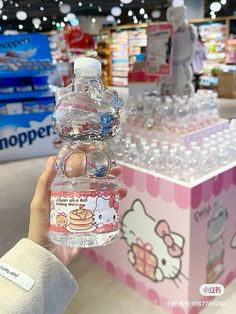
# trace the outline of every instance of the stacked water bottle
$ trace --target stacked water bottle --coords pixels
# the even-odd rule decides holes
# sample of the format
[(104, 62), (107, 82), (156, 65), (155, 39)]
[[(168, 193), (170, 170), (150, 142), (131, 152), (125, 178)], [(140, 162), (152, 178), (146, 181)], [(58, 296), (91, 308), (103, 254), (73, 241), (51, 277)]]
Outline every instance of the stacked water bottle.
[(139, 127), (144, 127), (148, 129), (156, 129), (163, 130), (178, 134), (185, 134), (213, 124), (219, 120), (218, 113), (218, 103), (217, 94), (212, 91), (200, 91), (191, 97), (185, 96), (184, 97), (172, 96), (159, 97), (157, 93), (144, 93), (143, 95), (131, 96), (127, 104), (127, 122), (131, 125), (135, 125)]
[(188, 146), (177, 143), (172, 143), (165, 141), (159, 141), (156, 139), (148, 140), (140, 135), (137, 135), (129, 133), (127, 134), (120, 132), (114, 140), (116, 159), (149, 170), (153, 172), (162, 174), (172, 178), (187, 182), (191, 182), (202, 176), (211, 172), (236, 160), (236, 124), (231, 123), (230, 127), (204, 138), (200, 144), (194, 141), (190, 142)]

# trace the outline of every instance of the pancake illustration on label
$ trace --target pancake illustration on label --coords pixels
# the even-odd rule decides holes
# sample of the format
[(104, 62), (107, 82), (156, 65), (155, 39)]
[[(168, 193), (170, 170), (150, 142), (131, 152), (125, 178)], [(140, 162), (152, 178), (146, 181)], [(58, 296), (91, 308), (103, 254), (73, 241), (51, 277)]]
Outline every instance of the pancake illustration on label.
[(70, 222), (68, 226), (67, 225), (67, 230), (75, 232), (87, 231), (93, 229), (91, 228), (95, 229), (95, 226), (93, 226), (93, 213), (88, 209), (84, 208), (85, 206), (84, 204), (80, 204), (79, 208), (77, 209), (72, 210), (69, 214), (69, 220)]

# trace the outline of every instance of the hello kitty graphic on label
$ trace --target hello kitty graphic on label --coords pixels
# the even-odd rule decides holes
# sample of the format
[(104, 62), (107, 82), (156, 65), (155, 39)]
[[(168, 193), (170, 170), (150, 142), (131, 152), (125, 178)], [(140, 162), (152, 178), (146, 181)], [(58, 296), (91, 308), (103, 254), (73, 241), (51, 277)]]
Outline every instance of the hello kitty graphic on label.
[(128, 256), (128, 260), (138, 272), (151, 280), (155, 282), (160, 282), (169, 279), (173, 281), (177, 288), (179, 288), (178, 281), (181, 274), (187, 281), (188, 279), (181, 270), (182, 266), (181, 256), (183, 255), (184, 239), (181, 235), (171, 231), (169, 224), (164, 219), (156, 222), (154, 218), (148, 215), (142, 202), (137, 199), (133, 203), (130, 209), (124, 214), (121, 224), (121, 229), (122, 235), (129, 247)]
[(99, 233), (117, 231), (119, 227), (119, 194), (117, 191), (87, 192), (62, 192), (52, 191), (51, 194), (50, 225), (50, 230), (65, 233), (81, 233), (92, 232)]
[(223, 272), (224, 258), (224, 240), (223, 236), (225, 231), (226, 220), (228, 216), (227, 211), (222, 205), (219, 201), (215, 201), (213, 205), (213, 211), (212, 218), (208, 222), (207, 240), (210, 246), (208, 254), (207, 271), (207, 276), (206, 283), (214, 283), (220, 276)]
[(97, 232), (102, 232), (111, 231), (118, 225), (119, 217), (118, 209), (119, 207), (119, 196), (117, 195), (113, 195), (111, 196), (106, 196), (98, 197), (96, 201), (96, 206), (93, 214), (95, 225), (97, 228)]

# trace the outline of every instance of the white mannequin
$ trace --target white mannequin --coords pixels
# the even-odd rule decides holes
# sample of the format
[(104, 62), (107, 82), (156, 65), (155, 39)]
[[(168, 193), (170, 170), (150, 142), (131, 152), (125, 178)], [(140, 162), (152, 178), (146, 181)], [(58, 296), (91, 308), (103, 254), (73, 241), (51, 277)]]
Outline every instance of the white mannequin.
[(167, 77), (163, 77), (161, 81), (161, 90), (162, 94), (167, 95), (172, 95), (174, 94), (179, 96), (188, 95), (193, 95), (194, 89), (192, 82), (192, 72), (190, 64), (191, 64), (194, 46), (197, 36), (192, 26), (187, 23), (186, 18), (186, 6), (180, 7), (169, 7), (167, 10), (167, 20), (173, 24), (174, 32), (173, 38), (172, 65), (172, 75)]

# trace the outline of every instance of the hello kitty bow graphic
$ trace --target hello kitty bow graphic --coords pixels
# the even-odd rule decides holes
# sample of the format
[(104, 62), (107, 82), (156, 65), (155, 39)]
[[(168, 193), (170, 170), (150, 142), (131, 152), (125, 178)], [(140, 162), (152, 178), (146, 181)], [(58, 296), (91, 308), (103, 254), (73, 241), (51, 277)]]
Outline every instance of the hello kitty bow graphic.
[(113, 196), (112, 194), (109, 200), (109, 205), (110, 207), (115, 209), (117, 211), (119, 208), (119, 202), (117, 202), (116, 197), (117, 196), (113, 194)]
[(163, 220), (160, 220), (156, 227), (156, 232), (163, 240), (163, 241), (167, 247), (168, 253), (173, 257), (179, 257), (183, 255), (183, 251), (175, 242), (171, 234), (170, 228), (167, 222)]

